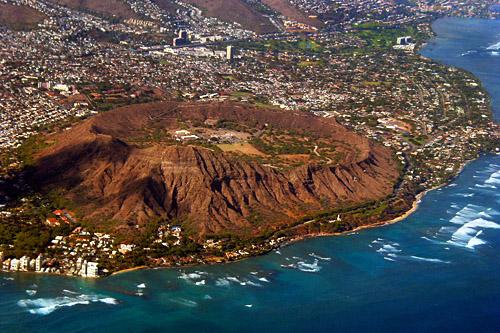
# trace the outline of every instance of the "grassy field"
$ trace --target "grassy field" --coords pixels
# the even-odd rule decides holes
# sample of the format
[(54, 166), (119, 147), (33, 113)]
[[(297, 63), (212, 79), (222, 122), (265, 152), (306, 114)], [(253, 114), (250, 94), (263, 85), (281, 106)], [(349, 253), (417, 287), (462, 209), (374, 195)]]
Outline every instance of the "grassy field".
[(414, 41), (418, 42), (426, 39), (428, 37), (421, 33), (413, 26), (394, 27), (376, 23), (367, 23), (356, 26), (357, 30), (353, 33), (366, 42), (368, 48), (389, 48), (396, 44), (396, 38), (404, 36), (413, 36)]
[(267, 156), (252, 145), (249, 143), (244, 142), (246, 143), (223, 144), (216, 145), (223, 151), (226, 152), (237, 152), (242, 153), (248, 155), (263, 156)]

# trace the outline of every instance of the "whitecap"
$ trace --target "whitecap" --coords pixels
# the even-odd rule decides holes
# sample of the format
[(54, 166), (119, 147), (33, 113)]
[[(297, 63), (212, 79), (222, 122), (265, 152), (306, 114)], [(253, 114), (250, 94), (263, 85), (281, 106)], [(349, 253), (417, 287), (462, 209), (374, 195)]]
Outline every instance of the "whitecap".
[(420, 261), (430, 262), (435, 263), (444, 263), (448, 264), (451, 262), (449, 261), (444, 261), (439, 259), (431, 258), (422, 257), (416, 256), (410, 256), (410, 258)]
[(317, 259), (325, 261), (329, 261), (332, 259), (329, 257), (323, 257), (318, 255), (314, 253), (310, 253), (309, 256), (310, 256)]
[(494, 185), (488, 184), (475, 184), (475, 187), (482, 188), (492, 189), (496, 189), (498, 188)]
[(297, 267), (300, 271), (307, 272), (318, 272), (320, 271), (322, 267), (318, 265), (318, 261), (316, 258), (313, 263), (303, 262), (305, 261), (300, 261), (297, 263)]
[(188, 299), (182, 298), (174, 298), (176, 299), (171, 299), (171, 301), (179, 304), (184, 306), (191, 307), (195, 307), (199, 304), (196, 302)]
[(117, 303), (119, 302), (115, 299), (110, 297), (106, 297), (98, 300), (102, 303), (113, 305), (119, 304)]
[(254, 306), (251, 304), (246, 304), (245, 307), (246, 307), (250, 308)]
[(222, 287), (226, 287), (230, 285), (230, 282), (227, 280), (223, 278), (218, 278), (215, 283), (216, 285), (217, 286)]
[(261, 287), (262, 285), (258, 283), (251, 281), (246, 281), (246, 284), (251, 285), (249, 286)]
[(271, 282), (266, 278), (266, 277), (262, 277), (257, 280), (264, 282), (269, 283)]
[(230, 277), (232, 276), (225, 278), (229, 281), (231, 281), (236, 283), (240, 283), (243, 281), (241, 281), (236, 277)]
[(26, 289), (26, 292), (29, 296), (33, 296), (37, 294), (37, 290), (32, 289), (28, 289), (27, 291)]
[(388, 261), (393, 261), (394, 263), (395, 260), (389, 257), (384, 257), (382, 258)]
[(486, 244), (486, 242), (478, 237), (480, 235), (483, 233), (483, 230), (481, 230), (477, 232), (475, 236), (470, 239), (467, 243), (466, 247), (469, 248), (474, 249), (476, 246)]
[(15, 279), (11, 277), (3, 277), (3, 280), (12, 281)]
[(195, 282), (195, 285), (199, 286), (207, 284), (206, 283), (206, 281), (204, 280), (199, 281)]
[(460, 56), (463, 56), (461, 57), (466, 56), (472, 54), (477, 53), (477, 50), (471, 50), (467, 51), (461, 54)]
[(80, 293), (76, 292), (70, 290), (64, 289), (62, 292), (66, 294), (74, 295), (78, 295)]
[(456, 224), (463, 224), (477, 217), (480, 211), (484, 210), (484, 207), (470, 204), (466, 205), (466, 206), (456, 213), (454, 217), (450, 219), (450, 222)]
[(452, 234), (452, 238), (448, 241), (449, 243), (461, 246), (467, 246), (468, 242), (477, 234), (479, 228), (492, 229), (500, 229), (500, 225), (494, 222), (486, 220), (482, 218), (478, 218), (465, 224)]
[(500, 48), (500, 42), (498, 42), (496, 43), (491, 45), (486, 48), (488, 50), (499, 50)]
[(137, 287), (137, 288), (142, 289), (146, 288), (146, 284), (144, 283), (140, 283), (142, 284), (138, 284)]
[(395, 245), (398, 243), (394, 243), (393, 245), (387, 244), (383, 245), (382, 247), (377, 250), (377, 252), (382, 253), (387, 253), (385, 252), (391, 253), (395, 253), (400, 252), (402, 251), (394, 246)]
[(71, 307), (77, 305), (87, 305), (91, 303), (100, 302), (107, 304), (117, 304), (117, 301), (115, 299), (108, 297), (102, 297), (98, 295), (87, 295), (83, 294), (76, 296), (64, 296), (53, 298), (25, 299), (20, 300), (17, 302), (18, 306), (22, 307), (27, 309), (29, 313), (33, 314), (42, 315), (47, 315), (51, 313), (60, 308), (67, 307)]
[(494, 184), (499, 185), (500, 183), (500, 171), (497, 171), (495, 172), (489, 176), (489, 178), (483, 183), (488, 184)]
[(213, 298), (208, 294), (207, 293), (204, 297), (205, 300), (210, 300)]
[(180, 276), (177, 278), (181, 279), (186, 280), (186, 281), (200, 279), (202, 278), (202, 274), (196, 272), (194, 273), (187, 273), (181, 272)]

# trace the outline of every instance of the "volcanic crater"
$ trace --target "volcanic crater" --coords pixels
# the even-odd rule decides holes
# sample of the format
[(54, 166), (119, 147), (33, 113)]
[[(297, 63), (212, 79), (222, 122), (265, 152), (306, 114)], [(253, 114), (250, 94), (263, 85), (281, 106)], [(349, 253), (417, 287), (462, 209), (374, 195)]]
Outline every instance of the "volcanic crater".
[(54, 144), (38, 153), (32, 178), (45, 192), (56, 188), (76, 204), (86, 220), (98, 226), (114, 221), (113, 227), (117, 231), (132, 232), (140, 229), (155, 219), (175, 220), (197, 237), (202, 238), (208, 235), (232, 233), (238, 235), (257, 236), (286, 227), (308, 214), (342, 205), (383, 199), (392, 193), (400, 172), (390, 150), (352, 132), (340, 125), (332, 118), (318, 117), (310, 113), (289, 111), (227, 102), (216, 103), (182, 102), (171, 101), (127, 106), (97, 115), (51, 137)]

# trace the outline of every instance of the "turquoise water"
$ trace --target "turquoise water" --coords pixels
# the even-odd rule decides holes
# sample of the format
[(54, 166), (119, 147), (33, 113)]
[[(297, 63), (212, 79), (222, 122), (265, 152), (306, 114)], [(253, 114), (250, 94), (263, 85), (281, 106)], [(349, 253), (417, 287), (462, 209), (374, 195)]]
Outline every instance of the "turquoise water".
[[(232, 264), (181, 269), (138, 271), (94, 281), (53, 276), (18, 274), (0, 274), (0, 332), (222, 332), (227, 331), (250, 332), (421, 332), (438, 331), (469, 332), (494, 332), (500, 329), (500, 196), (497, 188), (500, 184), (500, 156), (485, 156), (469, 165), (453, 183), (426, 196), (417, 212), (401, 223), (339, 237), (313, 239), (301, 242), (264, 256)], [(489, 91), (496, 96), (495, 107), (499, 115), (500, 85), (500, 57), (494, 56), (491, 46), (500, 41), (500, 21), (445, 19), (436, 22), (435, 28), (440, 37), (423, 51), (426, 56), (468, 69), (480, 77)]]

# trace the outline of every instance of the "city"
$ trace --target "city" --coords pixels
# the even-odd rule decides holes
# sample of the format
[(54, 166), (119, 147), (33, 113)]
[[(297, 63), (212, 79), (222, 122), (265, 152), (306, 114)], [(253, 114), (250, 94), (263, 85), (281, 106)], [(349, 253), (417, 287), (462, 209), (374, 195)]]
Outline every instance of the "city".
[[(294, 10), (280, 13), (273, 1), (264, 1), (265, 12), (256, 1), (247, 5), (255, 15), (260, 15), (270, 22), (263, 35), (251, 30), (251, 24), (231, 22), (229, 17), (203, 16), (206, 11), (198, 9), (197, 2), (135, 1), (125, 1), (127, 9), (115, 16), (108, 8), (80, 11), (59, 1), (4, 1), (0, 6), (20, 6), (43, 13), (35, 28), (19, 29), (0, 28), (0, 102), (1, 114), (0, 145), (2, 160), (1, 176), (8, 189), (1, 194), (8, 199), (13, 191), (22, 193), (16, 204), (2, 203), (0, 214), (9, 226), (21, 222), (36, 226), (49, 238), (35, 245), (19, 246), (9, 232), (0, 241), (4, 270), (45, 272), (94, 277), (132, 266), (153, 265), (174, 265), (233, 260), (267, 252), (303, 235), (305, 229), (333, 232), (324, 217), (314, 217), (262, 240), (254, 241), (208, 238), (201, 242), (185, 237), (166, 220), (157, 225), (158, 237), (150, 237), (142, 245), (136, 240), (115, 240), (111, 230), (86, 231), (83, 216), (59, 223), (59, 216), (44, 211), (66, 210), (65, 204), (47, 203), (30, 190), (22, 178), (22, 170), (32, 165), (35, 151), (51, 144), (39, 135), (71, 130), (75, 124), (94, 115), (122, 106), (169, 100), (209, 103), (236, 102), (283, 110), (310, 112), (318, 117), (333, 118), (344, 126), (390, 149), (400, 165), (401, 179), (388, 203), (414, 199), (417, 193), (443, 185), (457, 175), (467, 162), (498, 147), (498, 125), (492, 122), (489, 98), (476, 78), (466, 72), (438, 64), (415, 53), (432, 35), (430, 20), (443, 15), (494, 16), (484, 1), (446, 1), (446, 5), (432, 6), (421, 0), (409, 6), (366, 0), (353, 5), (348, 0), (329, 5), (322, 1), (293, 1)], [(176, 134), (183, 145), (204, 138), (202, 134), (184, 130)], [(334, 228), (334, 232), (357, 228), (356, 218), (342, 212), (345, 225)], [(310, 154), (329, 164), (333, 161), (315, 148)], [(339, 214), (335, 210), (326, 220), (335, 220)], [(224, 143), (235, 144), (231, 133)], [(397, 213), (409, 207), (407, 201)], [(170, 243), (161, 240), (174, 236)], [(252, 143), (244, 138), (236, 142)]]

